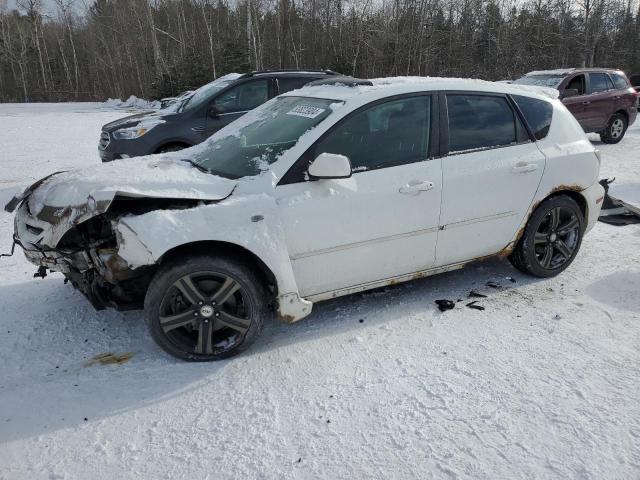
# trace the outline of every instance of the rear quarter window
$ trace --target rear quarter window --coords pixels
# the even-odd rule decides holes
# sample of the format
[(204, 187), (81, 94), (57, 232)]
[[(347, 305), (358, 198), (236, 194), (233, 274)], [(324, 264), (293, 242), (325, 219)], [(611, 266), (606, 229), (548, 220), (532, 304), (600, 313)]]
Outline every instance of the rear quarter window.
[(553, 106), (549, 102), (542, 100), (524, 96), (514, 95), (512, 97), (520, 109), (526, 120), (536, 139), (540, 140), (546, 137), (549, 131), (552, 119), (553, 111)]
[(616, 89), (626, 89), (630, 86), (626, 78), (622, 75), (613, 73), (614, 74), (610, 74), (610, 76), (613, 81), (614, 85)]

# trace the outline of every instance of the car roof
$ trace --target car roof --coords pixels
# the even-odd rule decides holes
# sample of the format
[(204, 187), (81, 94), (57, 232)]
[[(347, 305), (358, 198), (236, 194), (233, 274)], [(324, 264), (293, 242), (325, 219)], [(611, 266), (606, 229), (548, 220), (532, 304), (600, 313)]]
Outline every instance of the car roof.
[(575, 73), (602, 72), (613, 73), (621, 73), (622, 71), (618, 69), (607, 68), (587, 67), (589, 68), (567, 68), (547, 70), (541, 70), (528, 72), (526, 75), (567, 75)]
[(298, 70), (294, 69), (285, 69), (281, 70), (269, 70), (255, 71), (241, 75), (239, 78), (260, 77), (268, 77), (291, 76), (325, 76), (340, 75), (340, 74), (331, 70), (324, 70), (302, 69)]
[(558, 98), (558, 90), (545, 87), (499, 83), (476, 79), (470, 79), (435, 77), (392, 77), (388, 78), (370, 79), (371, 85), (359, 85), (347, 86), (340, 84), (333, 85), (305, 86), (300, 89), (285, 93), (283, 96), (298, 96), (329, 99), (340, 101), (352, 101), (356, 99), (364, 103), (378, 99), (401, 94), (448, 90), (453, 91), (466, 91), (523, 95), (546, 100)]

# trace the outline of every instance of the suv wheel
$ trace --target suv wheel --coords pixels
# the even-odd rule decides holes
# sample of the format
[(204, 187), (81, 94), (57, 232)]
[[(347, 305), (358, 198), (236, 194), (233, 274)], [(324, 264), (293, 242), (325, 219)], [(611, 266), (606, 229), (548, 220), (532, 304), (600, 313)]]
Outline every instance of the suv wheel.
[(621, 141), (625, 134), (627, 129), (627, 121), (625, 116), (620, 113), (615, 113), (611, 118), (604, 131), (600, 133), (600, 137), (603, 142), (609, 144), (615, 144)]
[(166, 145), (160, 148), (155, 152), (157, 153), (166, 153), (179, 151), (188, 147), (185, 146), (180, 144), (169, 144), (171, 145)]
[(268, 313), (267, 295), (261, 277), (247, 264), (223, 257), (209, 256), (195, 256), (184, 260), (170, 263), (158, 270), (149, 287), (145, 300), (145, 314), (148, 327), (153, 338), (160, 347), (173, 356), (190, 361), (208, 361), (226, 358), (237, 354), (246, 349), (256, 338)]
[(582, 211), (573, 199), (564, 195), (546, 199), (534, 212), (529, 219), (522, 238), (509, 258), (512, 264), (518, 269), (525, 273), (538, 277), (551, 277), (560, 273), (572, 263), (580, 247), (584, 230), (584, 217)]

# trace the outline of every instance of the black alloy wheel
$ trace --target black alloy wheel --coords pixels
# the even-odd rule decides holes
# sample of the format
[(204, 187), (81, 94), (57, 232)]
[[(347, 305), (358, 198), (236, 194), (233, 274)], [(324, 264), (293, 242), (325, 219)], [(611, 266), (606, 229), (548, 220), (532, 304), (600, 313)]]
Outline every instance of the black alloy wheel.
[(525, 273), (538, 277), (551, 277), (560, 273), (572, 263), (580, 248), (584, 231), (584, 215), (577, 202), (567, 195), (558, 195), (544, 200), (531, 215), (520, 240), (509, 258), (514, 266)]
[(147, 321), (154, 340), (167, 352), (177, 357), (194, 361), (207, 361), (229, 357), (242, 351), (253, 341), (260, 330), (267, 311), (267, 301), (261, 277), (248, 265), (228, 259), (202, 256), (166, 266), (157, 273), (149, 288), (145, 302)]

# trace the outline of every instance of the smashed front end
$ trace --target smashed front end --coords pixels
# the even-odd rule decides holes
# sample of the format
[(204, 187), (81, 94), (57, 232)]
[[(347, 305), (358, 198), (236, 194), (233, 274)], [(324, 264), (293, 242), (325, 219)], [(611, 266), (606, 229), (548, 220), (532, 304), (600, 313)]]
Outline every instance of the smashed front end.
[(144, 294), (156, 266), (144, 266), (133, 269), (118, 253), (121, 241), (117, 238), (115, 226), (122, 213), (116, 208), (78, 222), (79, 218), (87, 217), (86, 206), (65, 209), (45, 207), (36, 215), (31, 214), (28, 201), (24, 201), (16, 211), (14, 241), (23, 248), (27, 260), (39, 267), (39, 275), (43, 276), (47, 270), (63, 273), (68, 281), (85, 295), (97, 310), (109, 306), (122, 310), (141, 308), (144, 300)]

